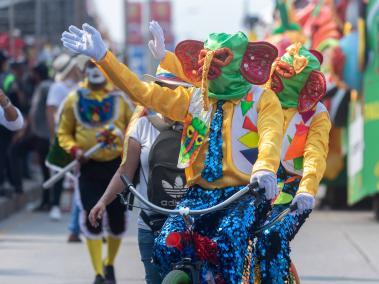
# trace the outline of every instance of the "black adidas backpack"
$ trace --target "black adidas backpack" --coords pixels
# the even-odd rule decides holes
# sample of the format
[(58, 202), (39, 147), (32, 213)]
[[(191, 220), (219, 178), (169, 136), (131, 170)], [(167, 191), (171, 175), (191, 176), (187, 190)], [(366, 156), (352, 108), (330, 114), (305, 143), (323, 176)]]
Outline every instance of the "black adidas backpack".
[[(179, 169), (177, 165), (181, 141), (182, 128), (179, 124), (169, 125), (156, 115), (147, 117), (153, 126), (160, 132), (150, 149), (148, 160), (149, 170), (148, 177), (144, 176), (147, 186), (147, 192), (148, 200), (158, 206), (169, 209), (174, 209), (186, 190), (185, 186), (186, 184), (184, 169)], [(163, 225), (167, 217), (159, 214), (148, 215), (141, 209), (141, 217), (146, 224), (154, 231), (159, 231)]]

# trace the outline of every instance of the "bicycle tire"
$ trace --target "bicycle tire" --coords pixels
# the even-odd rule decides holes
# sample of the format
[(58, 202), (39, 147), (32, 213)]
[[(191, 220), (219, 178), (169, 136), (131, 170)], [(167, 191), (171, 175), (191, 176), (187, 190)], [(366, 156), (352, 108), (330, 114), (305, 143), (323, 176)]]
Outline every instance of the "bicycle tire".
[(290, 266), (289, 283), (292, 284), (300, 284), (300, 279), (297, 271), (295, 266), (293, 262), (291, 262)]
[(189, 276), (186, 272), (179, 270), (172, 270), (172, 271), (168, 273), (165, 277), (162, 282), (162, 284), (192, 284), (191, 278)]

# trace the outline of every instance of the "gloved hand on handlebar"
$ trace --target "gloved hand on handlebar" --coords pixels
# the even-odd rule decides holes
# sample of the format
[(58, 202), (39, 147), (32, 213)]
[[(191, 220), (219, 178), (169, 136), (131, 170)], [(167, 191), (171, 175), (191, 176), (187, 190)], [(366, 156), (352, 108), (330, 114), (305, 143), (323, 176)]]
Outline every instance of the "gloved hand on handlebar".
[(315, 199), (311, 194), (302, 192), (297, 194), (296, 195), (292, 201), (291, 205), (296, 204), (297, 204), (297, 212), (300, 214), (304, 213), (304, 211), (313, 209), (315, 205)]
[(69, 28), (69, 32), (67, 31), (63, 32), (61, 40), (64, 46), (72, 52), (86, 55), (97, 61), (101, 60), (105, 56), (107, 49), (105, 44), (102, 38), (100, 33), (93, 27), (86, 23), (82, 25), (82, 30), (72, 25)]
[(256, 181), (257, 183), (258, 181), (259, 187), (266, 189), (265, 190), (265, 196), (267, 200), (270, 200), (274, 198), (278, 195), (277, 178), (275, 174), (269, 171), (263, 170), (262, 170), (255, 172), (251, 177), (250, 182), (252, 183)]
[(164, 58), (167, 52), (167, 51), (165, 47), (165, 40), (163, 31), (161, 27), (158, 22), (152, 20), (149, 24), (149, 29), (152, 34), (154, 40), (150, 40), (148, 43), (149, 48), (154, 58), (160, 61)]

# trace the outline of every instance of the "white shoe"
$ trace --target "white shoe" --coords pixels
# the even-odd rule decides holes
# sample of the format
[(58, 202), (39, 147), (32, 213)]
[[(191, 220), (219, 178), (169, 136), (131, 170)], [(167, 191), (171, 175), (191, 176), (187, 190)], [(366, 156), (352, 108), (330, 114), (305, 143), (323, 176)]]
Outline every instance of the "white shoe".
[(50, 212), (49, 217), (50, 215), (51, 220), (56, 221), (62, 220), (60, 219), (62, 218), (60, 208), (57, 206), (53, 206)]

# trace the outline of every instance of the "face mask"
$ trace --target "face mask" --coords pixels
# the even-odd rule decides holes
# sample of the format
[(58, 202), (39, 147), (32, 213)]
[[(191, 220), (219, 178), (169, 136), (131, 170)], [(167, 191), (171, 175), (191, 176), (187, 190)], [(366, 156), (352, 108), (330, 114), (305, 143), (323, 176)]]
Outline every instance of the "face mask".
[(99, 69), (95, 67), (87, 67), (86, 70), (86, 75), (90, 84), (99, 85), (103, 84), (106, 82), (106, 78), (105, 77)]

